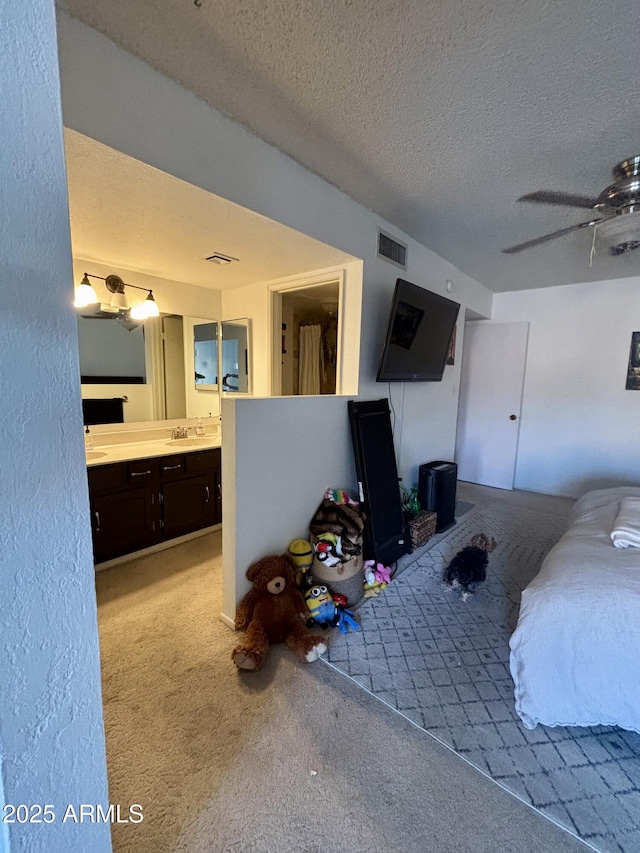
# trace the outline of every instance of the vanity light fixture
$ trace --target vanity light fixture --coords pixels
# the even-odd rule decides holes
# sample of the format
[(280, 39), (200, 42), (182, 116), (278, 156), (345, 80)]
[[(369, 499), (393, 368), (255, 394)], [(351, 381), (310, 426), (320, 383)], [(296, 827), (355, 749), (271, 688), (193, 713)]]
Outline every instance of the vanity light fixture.
[[(128, 311), (132, 320), (143, 320), (159, 316), (159, 309), (151, 290), (124, 282), (120, 276), (114, 274), (104, 277), (85, 272), (82, 281), (76, 289), (76, 294), (74, 305), (81, 308), (100, 302), (88, 278), (95, 278), (104, 281), (108, 291), (112, 294), (110, 304), (101, 306), (104, 311), (116, 313), (123, 311)], [(131, 288), (144, 291), (148, 294), (143, 302), (135, 304), (130, 309), (125, 288)]]
[(81, 282), (76, 288), (75, 293), (74, 306), (78, 308), (83, 308), (98, 303), (99, 301), (98, 297), (93, 287), (89, 281), (87, 274), (85, 273)]

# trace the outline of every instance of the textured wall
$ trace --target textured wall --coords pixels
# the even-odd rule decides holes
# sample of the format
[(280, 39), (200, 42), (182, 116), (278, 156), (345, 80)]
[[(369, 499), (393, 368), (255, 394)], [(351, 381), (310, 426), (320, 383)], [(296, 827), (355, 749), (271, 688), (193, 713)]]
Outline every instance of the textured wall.
[(454, 266), (403, 235), (361, 205), (300, 166), (188, 92), (92, 30), (60, 13), (58, 25), (64, 120), (65, 126), (173, 175), (357, 257), (365, 259), (365, 288), (369, 277), (383, 295), (385, 317), (398, 268), (381, 261), (376, 263), (376, 230), (379, 225), (410, 244), (407, 276), (426, 286), (443, 291), (446, 279), (451, 277), (456, 285), (455, 297), (484, 316), (490, 315), (492, 292), (458, 270)]
[(595, 195), (610, 183), (610, 170), (617, 161), (638, 153), (637, 104), (637, 0), (357, 0), (295, 0), (207, 0), (197, 3), (180, 0), (63, 0), (68, 11), (251, 130), (492, 289), (501, 291), (635, 275), (632, 257), (609, 258), (600, 252), (589, 267), (590, 234), (585, 231), (520, 255), (501, 255), (502, 248), (588, 219), (575, 209), (515, 203), (523, 193), (545, 188)]
[(8, 804), (52, 803), (59, 817), (53, 824), (13, 825), (10, 829), (11, 850), (38, 853), (99, 853), (110, 849), (109, 826), (61, 822), (65, 804), (106, 802), (107, 796), (95, 598), (82, 438), (78, 363), (63, 152), (53, 0), (33, 0), (26, 4), (0, 0), (0, 78), (2, 82), (0, 137), (0, 337), (2, 344), (1, 396), (2, 400), (0, 570), (2, 594), (0, 672), (0, 741), (3, 757), (4, 795)]
[[(350, 443), (336, 440), (336, 429), (347, 432), (349, 428), (346, 397), (323, 397), (222, 400), (223, 434), (223, 464), (222, 477), (225, 484), (223, 538), (224, 587), (223, 592), (223, 614), (233, 621), (236, 601), (250, 588), (244, 574), (251, 563), (265, 554), (283, 552), (293, 538), (308, 536), (308, 524), (327, 487), (354, 489), (356, 483), (354, 460)], [(228, 499), (226, 485), (230, 481), (235, 485), (235, 495), (231, 492)], [(268, 450), (264, 439), (268, 435)]]
[[(3, 823), (0, 827), (0, 853), (9, 853), (9, 848), (8, 825)], [(0, 808), (3, 808), (5, 804), (5, 800), (3, 786), (3, 780), (2, 755), (0, 751)]]
[(640, 409), (640, 392), (624, 390), (632, 331), (640, 331), (640, 278), (625, 279), (495, 295), (493, 320), (501, 322), (526, 320), (530, 325), (521, 421), (514, 487), (538, 492), (576, 497), (589, 489), (637, 483), (640, 479), (636, 426)]

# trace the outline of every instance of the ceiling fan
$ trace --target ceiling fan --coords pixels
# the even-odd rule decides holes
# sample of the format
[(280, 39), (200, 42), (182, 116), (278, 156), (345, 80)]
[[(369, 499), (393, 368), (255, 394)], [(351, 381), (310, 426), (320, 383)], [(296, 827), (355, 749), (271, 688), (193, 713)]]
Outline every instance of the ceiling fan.
[(135, 320), (130, 317), (130, 309), (115, 308), (107, 303), (88, 306), (84, 309), (84, 313), (78, 315), (87, 320), (116, 320), (128, 331), (132, 331), (142, 324), (142, 320)]
[(624, 160), (616, 165), (613, 170), (614, 183), (605, 188), (596, 198), (548, 190), (541, 190), (519, 197), (518, 202), (524, 202), (581, 208), (592, 210), (596, 215), (585, 221), (501, 250), (508, 254), (514, 254), (579, 230), (589, 228), (597, 228), (598, 236), (603, 238), (609, 247), (610, 254), (615, 256), (627, 253), (640, 246), (640, 155)]

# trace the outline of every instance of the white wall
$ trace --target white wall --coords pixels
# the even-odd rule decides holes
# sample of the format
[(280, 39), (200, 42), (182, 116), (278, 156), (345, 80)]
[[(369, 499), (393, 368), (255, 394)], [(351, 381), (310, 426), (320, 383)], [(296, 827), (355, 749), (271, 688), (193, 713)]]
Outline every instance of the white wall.
[(109, 376), (146, 377), (145, 355), (145, 340), (143, 328), (138, 326), (129, 330), (123, 327), (117, 320), (114, 315), (108, 320), (90, 318), (80, 315), (78, 319), (78, 332), (80, 352), (80, 368), (81, 376)]
[(359, 359), (363, 280), (363, 266), (361, 261), (355, 261), (337, 269), (321, 270), (290, 278), (254, 284), (222, 292), (222, 319), (228, 320), (250, 317), (251, 324), (252, 393), (256, 396), (267, 396), (273, 393), (271, 382), (271, 331), (273, 322), (271, 308), (272, 289), (308, 286), (340, 276), (343, 282), (341, 304), (342, 393), (357, 394), (359, 381)]
[[(402, 277), (445, 295), (447, 278), (453, 281), (452, 297), (485, 318), (491, 314), (492, 293), (445, 261), (233, 122), (160, 74), (63, 13), (58, 20), (65, 125), (144, 162), (309, 235), (363, 260), (362, 333), (358, 339), (344, 341), (350, 352), (346, 369), (359, 378), (359, 397), (375, 399), (389, 395), (389, 388), (374, 381), (398, 267), (376, 257), (377, 230), (379, 226), (409, 244), (409, 267)], [(238, 470), (228, 469), (223, 482), (224, 528), (233, 528), (243, 559), (233, 559), (234, 549), (225, 533), (225, 574), (238, 575), (237, 589), (229, 593), (241, 595), (247, 559), (254, 559), (264, 552), (263, 528), (282, 531), (284, 546), (300, 506), (309, 517), (327, 485), (349, 486), (352, 452), (345, 399), (295, 399), (228, 401), (233, 406), (247, 406), (250, 424), (240, 415), (235, 438), (228, 407), (223, 406), (223, 460), (236, 446)], [(460, 361), (446, 370), (443, 382), (406, 385), (403, 406), (397, 408), (400, 468), (410, 486), (416, 479), (418, 465), (433, 458), (451, 458), (454, 450)], [(323, 423), (322, 441), (305, 442), (311, 424)], [(261, 468), (245, 467), (244, 459), (262, 456)], [(251, 482), (250, 497), (244, 487), (244, 476)], [(270, 448), (275, 436), (280, 457)], [(259, 506), (262, 515), (259, 526), (254, 514)]]
[(145, 422), (153, 419), (153, 402), (150, 384), (135, 384), (131, 385), (113, 384), (85, 384), (81, 386), (83, 399), (103, 399), (126, 396), (127, 400), (123, 404), (123, 415), (125, 423), (134, 423)]
[[(173, 281), (135, 271), (128, 271), (117, 265), (117, 247), (114, 247), (113, 264), (105, 265), (77, 257), (73, 258), (73, 278), (69, 283), (70, 299), (73, 299), (73, 287), (79, 283), (85, 271), (96, 275), (105, 277), (113, 273), (119, 275), (127, 283), (152, 290), (155, 299), (161, 312), (214, 319), (220, 318), (221, 304), (220, 292), (182, 282)], [(109, 303), (112, 295), (101, 280), (91, 279), (91, 283), (101, 301)], [(147, 297), (144, 292), (131, 289), (125, 289), (130, 306), (137, 301), (142, 302)]]
[[(2, 82), (2, 120), (0, 132), (0, 334), (2, 345), (0, 387), (3, 415), (0, 467), (2, 474), (0, 542), (0, 576), (2, 580), (0, 742), (5, 801), (14, 804), (53, 804), (60, 818), (66, 803), (107, 803), (107, 789), (96, 609), (86, 473), (83, 445), (75, 311), (71, 304), (71, 254), (62, 133), (53, 0), (32, 0), (28, 3), (0, 0), (0, 78)], [(12, 850), (36, 853), (100, 853), (111, 849), (109, 825), (64, 823), (59, 819), (51, 824), (13, 824), (9, 829)]]
[(640, 482), (640, 464), (636, 428), (640, 414), (640, 392), (624, 390), (632, 331), (640, 330), (640, 278), (629, 278), (560, 287), (496, 294), (492, 319), (496, 321), (529, 321), (530, 327), (519, 443), (514, 487), (544, 493), (577, 497), (588, 489)]
[(252, 393), (257, 396), (266, 396), (270, 394), (269, 375), (270, 364), (269, 359), (269, 292), (263, 282), (221, 292), (222, 312), (222, 320), (250, 318), (251, 322), (250, 368)]
[(356, 477), (351, 446), (338, 438), (349, 429), (346, 397), (289, 397), (265, 399), (244, 399), (222, 398), (223, 551), (225, 578), (223, 593), (223, 619), (232, 625), (237, 600), (247, 591), (248, 583), (244, 576), (249, 565), (264, 554), (285, 552), (291, 539), (308, 536), (308, 524), (327, 487), (353, 489)]

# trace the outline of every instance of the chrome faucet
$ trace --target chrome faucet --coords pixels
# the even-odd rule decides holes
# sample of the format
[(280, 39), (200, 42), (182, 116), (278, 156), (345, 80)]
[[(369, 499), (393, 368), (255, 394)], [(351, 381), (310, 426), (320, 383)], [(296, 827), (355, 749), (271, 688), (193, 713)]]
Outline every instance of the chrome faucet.
[(179, 426), (171, 429), (171, 435), (172, 439), (182, 439), (188, 437), (188, 427), (184, 426)]

